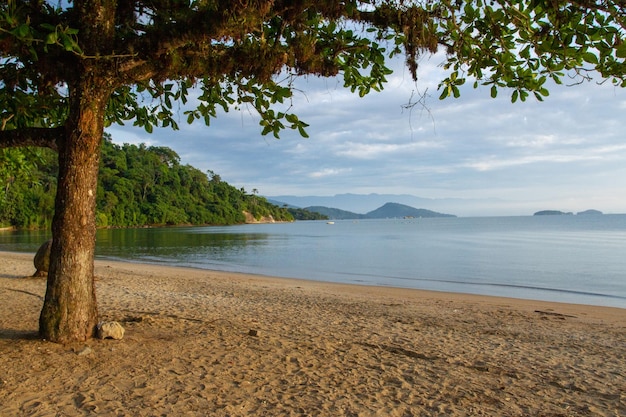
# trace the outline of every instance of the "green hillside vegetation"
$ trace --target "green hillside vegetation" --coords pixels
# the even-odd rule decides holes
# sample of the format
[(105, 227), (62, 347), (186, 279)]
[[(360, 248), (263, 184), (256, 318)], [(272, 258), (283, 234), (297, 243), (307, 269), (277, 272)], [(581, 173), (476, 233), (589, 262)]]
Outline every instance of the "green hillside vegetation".
[(7, 148), (0, 150), (0, 205), (0, 227), (12, 226), (34, 228), (45, 228), (50, 226), (54, 212), (54, 198), (56, 191), (56, 172), (57, 168), (56, 155), (53, 151), (45, 148)]
[(328, 217), (324, 214), (313, 211), (311, 211), (306, 208), (302, 208), (284, 203), (279, 201), (267, 198), (267, 201), (272, 204), (278, 206), (282, 207), (287, 209), (290, 214), (292, 215), (295, 220), (328, 220)]
[[(246, 219), (245, 212), (249, 213), (257, 220), (270, 217), (276, 221), (293, 221), (293, 216), (285, 209), (269, 203), (264, 197), (256, 195), (256, 189), (251, 194), (230, 185), (213, 172), (205, 173), (189, 165), (181, 165), (179, 156), (171, 148), (125, 144), (121, 146), (113, 143), (108, 135), (104, 138), (97, 193), (97, 221), (99, 227), (133, 227), (149, 225), (226, 225), (244, 223)], [(48, 228), (51, 224), (54, 211), (54, 196), (56, 192), (57, 155), (48, 149), (0, 149), (0, 178), (5, 186), (0, 191), (0, 226), (12, 226), (20, 228)]]
[(333, 208), (321, 206), (311, 206), (306, 208), (306, 210), (322, 214), (333, 220), (358, 219), (363, 219), (368, 218), (364, 215), (355, 213), (349, 211)]
[(328, 216), (318, 212), (310, 210), (306, 208), (297, 208), (289, 207), (287, 209), (292, 216), (293, 216), (295, 220), (328, 220), (329, 218)]

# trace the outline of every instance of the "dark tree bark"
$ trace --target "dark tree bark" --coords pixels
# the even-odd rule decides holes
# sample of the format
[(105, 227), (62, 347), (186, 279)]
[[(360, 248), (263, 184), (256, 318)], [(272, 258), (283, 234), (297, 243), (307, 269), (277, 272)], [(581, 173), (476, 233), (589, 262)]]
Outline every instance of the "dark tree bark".
[(95, 335), (98, 316), (94, 280), (94, 259), (96, 239), (96, 200), (99, 163), (107, 103), (115, 86), (114, 73), (109, 61), (100, 61), (97, 57), (110, 52), (115, 34), (114, 16), (116, 0), (74, 0), (83, 49), (88, 56), (79, 61), (71, 59), (74, 71), (67, 79), (69, 95), (69, 111), (65, 126), (65, 136), (57, 142), (59, 163), (58, 184), (52, 228), (53, 240), (51, 252), (46, 295), (39, 322), (39, 330), (41, 338), (60, 343), (67, 343), (87, 340)]
[(82, 341), (93, 337), (98, 318), (94, 281), (94, 260), (96, 224), (95, 217), (97, 179), (105, 110), (109, 92), (103, 77), (86, 77), (73, 88), (70, 97), (70, 116), (65, 126), (66, 136), (58, 143), (59, 166), (58, 186), (52, 229), (54, 240), (52, 246), (46, 296), (40, 318), (40, 334), (42, 338), (59, 343)]

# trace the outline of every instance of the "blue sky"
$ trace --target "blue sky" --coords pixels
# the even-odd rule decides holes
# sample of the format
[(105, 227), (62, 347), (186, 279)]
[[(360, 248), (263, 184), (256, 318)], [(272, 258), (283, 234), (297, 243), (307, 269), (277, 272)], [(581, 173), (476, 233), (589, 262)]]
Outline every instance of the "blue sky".
[[(437, 85), (444, 75), (439, 67), (443, 57), (434, 56), (422, 61), (416, 84), (400, 62), (392, 63), (395, 70), (383, 92), (361, 98), (342, 88), (342, 80), (308, 77), (297, 80), (292, 111), (310, 125), (308, 140), (291, 131), (282, 133), (280, 140), (261, 135), (257, 115), (246, 110), (222, 114), (208, 127), (201, 123), (187, 125), (181, 114), (180, 131), (158, 129), (152, 134), (131, 126), (113, 126), (108, 129), (116, 143), (142, 143), (173, 148), (184, 163), (215, 172), (232, 185), (250, 190), (257, 189), (261, 195), (330, 195), (346, 193), (409, 194), (427, 198), (496, 199), (502, 200), (485, 214), (509, 215), (527, 214), (543, 209), (577, 211), (593, 208), (608, 213), (626, 213), (626, 90), (615, 87), (608, 81), (601, 85), (594, 82), (573, 86), (551, 86), (550, 95), (543, 103), (530, 98), (524, 103), (510, 103), (510, 91), (501, 90), (497, 99), (491, 99), (488, 88), (473, 89), (471, 83), (463, 88), (459, 99), (438, 100)], [(402, 108), (414, 96), (426, 93), (425, 107)]]

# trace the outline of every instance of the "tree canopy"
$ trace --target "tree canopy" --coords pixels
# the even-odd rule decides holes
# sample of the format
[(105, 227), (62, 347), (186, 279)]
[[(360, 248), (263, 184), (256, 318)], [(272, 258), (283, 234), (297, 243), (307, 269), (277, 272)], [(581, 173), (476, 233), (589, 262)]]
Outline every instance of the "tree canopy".
[(625, 87), (625, 5), (623, 0), (469, 0), (324, 0), (320, 1), (240, 0), (9, 0), (0, 6), (0, 147), (44, 146), (58, 151), (59, 170), (53, 227), (54, 238), (47, 292), (40, 322), (41, 336), (61, 342), (91, 338), (97, 317), (93, 279), (93, 260), (96, 220), (96, 190), (103, 129), (107, 124), (131, 122), (151, 133), (154, 127), (177, 127), (179, 109), (189, 123), (200, 119), (209, 126), (218, 109), (251, 108), (260, 114), (261, 133), (278, 136), (282, 129), (295, 129), (306, 137), (306, 124), (289, 108), (293, 77), (305, 75), (342, 77), (345, 87), (361, 95), (382, 89), (390, 71), (384, 63), (401, 52), (414, 79), (423, 55), (444, 51), (446, 75), (440, 84), (441, 98), (460, 96), (459, 86), (469, 82), (490, 87), (492, 97), (504, 88), (511, 92), (512, 101), (524, 100), (531, 94), (539, 100), (549, 94), (546, 83), (549, 78), (560, 84), (568, 76), (579, 82), (593, 78)]
[[(490, 85), (494, 96), (502, 86), (511, 90), (513, 100), (533, 94), (540, 100), (549, 93), (544, 83), (550, 78), (560, 84), (565, 76), (575, 76), (580, 81), (595, 76), (624, 86), (626, 47), (623, 39), (626, 20), (623, 1), (540, 1), (536, 0), (462, 1), (246, 1), (238, 2), (174, 0), (96, 1), (55, 1), (11, 0), (0, 9), (0, 37), (2, 89), (0, 94), (3, 129), (62, 125), (68, 116), (67, 99), (81, 67), (96, 66), (102, 74), (108, 94), (106, 123), (132, 122), (150, 132), (155, 126), (177, 127), (177, 102), (186, 103), (193, 87), (200, 89), (196, 107), (186, 111), (186, 121), (201, 119), (208, 125), (218, 108), (250, 106), (261, 114), (262, 132), (278, 134), (285, 127), (299, 129), (303, 135), (306, 124), (292, 114), (273, 111), (272, 105), (289, 99), (291, 93), (289, 77), (305, 74), (342, 76), (346, 87), (363, 95), (382, 88), (389, 72), (384, 59), (404, 51), (409, 69), (415, 77), (421, 55), (442, 50), (447, 53), (447, 77), (440, 82), (441, 98), (459, 95), (458, 87), (471, 79), (475, 86)], [(29, 141), (55, 148), (54, 134), (3, 140), (5, 146)]]

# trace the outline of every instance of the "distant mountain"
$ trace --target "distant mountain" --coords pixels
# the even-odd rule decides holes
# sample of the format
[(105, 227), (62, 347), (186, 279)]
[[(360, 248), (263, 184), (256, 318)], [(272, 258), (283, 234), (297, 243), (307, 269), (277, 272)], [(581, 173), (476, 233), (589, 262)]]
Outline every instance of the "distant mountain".
[(376, 209), (389, 202), (393, 202), (414, 207), (419, 207), (442, 213), (453, 213), (464, 216), (521, 215), (526, 211), (522, 209), (512, 209), (516, 203), (498, 199), (470, 199), (450, 198), (434, 199), (405, 194), (353, 194), (347, 193), (330, 196), (295, 196), (291, 195), (267, 196), (267, 200), (279, 206), (285, 205), (299, 208), (312, 207), (331, 207), (354, 213), (366, 213)]
[(348, 211), (332, 208), (320, 206), (311, 206), (306, 208), (307, 211), (319, 213), (326, 216), (330, 219), (336, 220), (351, 219), (371, 219), (392, 218), (413, 217), (417, 218), (422, 217), (457, 217), (453, 215), (444, 214), (424, 209), (420, 209), (397, 203), (387, 203), (377, 209), (364, 214), (360, 214)]
[(277, 206), (285, 208), (291, 208), (295, 209), (299, 208), (303, 208), (303, 206), (299, 205), (295, 205), (281, 200), (277, 200), (272, 197), (266, 197), (266, 200), (270, 203)]
[[(526, 216), (543, 207), (561, 205), (548, 200), (507, 200), (496, 198), (425, 198), (407, 194), (357, 194), (346, 193), (330, 196), (302, 196), (286, 195), (265, 197), (272, 203), (281, 207), (285, 205), (298, 208), (313, 207), (320, 207), (333, 208), (355, 213), (367, 213), (376, 209), (389, 202), (393, 202), (413, 207), (418, 207), (441, 213), (453, 213), (458, 216), (467, 217), (512, 216)], [(588, 210), (579, 214), (602, 214), (594, 212), (597, 210)], [(577, 209), (584, 209), (584, 207), (571, 207)]]
[(425, 207), (431, 207), (431, 203), (436, 200), (408, 195), (370, 194), (353, 194), (348, 193), (331, 196), (293, 196), (287, 195), (266, 197), (270, 201), (275, 200), (277, 205), (285, 204), (303, 208), (313, 206), (337, 208), (355, 213), (365, 213), (380, 207), (386, 203), (392, 201), (412, 206)]
[(409, 206), (397, 203), (386, 203), (381, 207), (366, 214), (366, 218), (387, 218), (410, 217), (418, 218), (423, 217), (457, 217), (449, 214), (444, 214), (424, 209), (419, 209)]

